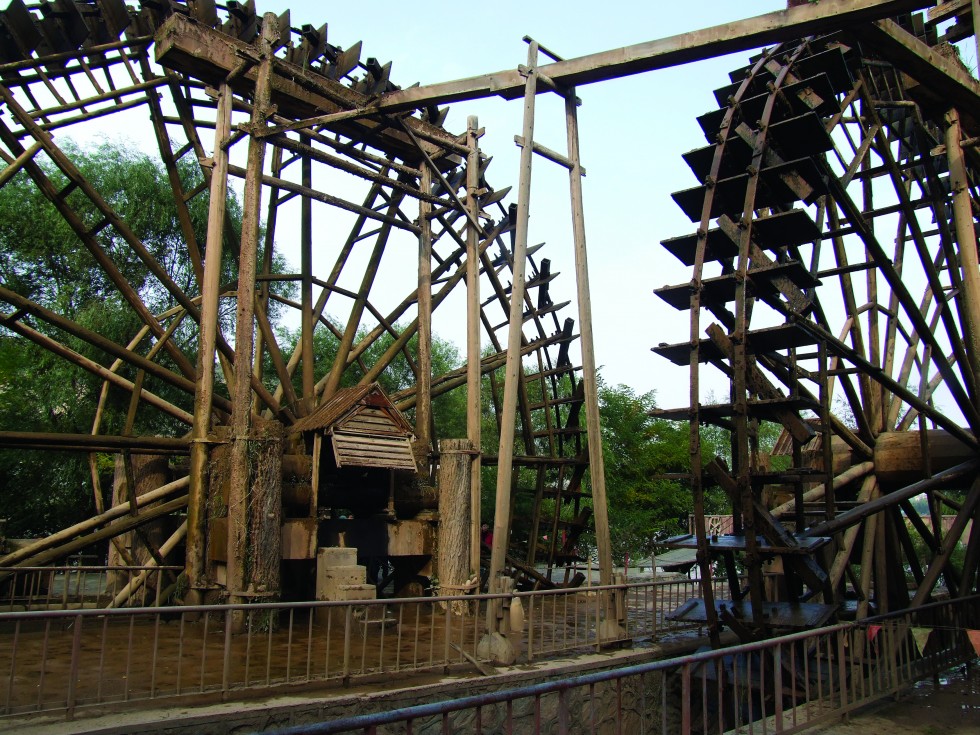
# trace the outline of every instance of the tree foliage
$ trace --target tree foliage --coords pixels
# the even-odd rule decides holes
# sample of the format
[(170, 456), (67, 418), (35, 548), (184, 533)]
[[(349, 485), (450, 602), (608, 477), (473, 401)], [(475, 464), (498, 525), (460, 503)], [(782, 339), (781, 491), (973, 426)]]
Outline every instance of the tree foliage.
[[(0, 190), (0, 284), (119, 344), (126, 345), (142, 327), (142, 321), (64, 218), (23, 170)], [(166, 172), (153, 158), (114, 142), (83, 149), (69, 143), (63, 147), (85, 178), (123, 220), (181, 290), (196, 293), (193, 271)], [(90, 433), (103, 381), (9, 330), (0, 330), (0, 428), (6, 430)], [(92, 514), (94, 503), (85, 455), (0, 451), (0, 500), (11, 536), (45, 534)], [(152, 314), (162, 314), (178, 303), (114, 227), (98, 228), (103, 216), (80, 189), (67, 189), (66, 202), (90, 230), (98, 230), (95, 239)], [(109, 355), (37, 319), (24, 317), (23, 323), (107, 367), (114, 361)], [(138, 412), (134, 432), (174, 436), (187, 428), (156, 409)], [(100, 429), (112, 433), (121, 431), (131, 395), (114, 388), (109, 391)], [(189, 211), (198, 243), (205, 242), (208, 206), (206, 192), (188, 201)], [(143, 387), (189, 411), (193, 397), (148, 376)], [(186, 319), (172, 338), (192, 363), (196, 356), (195, 329)], [(197, 163), (188, 158), (178, 166), (185, 190), (192, 190), (203, 178)], [(66, 188), (67, 180), (51, 162), (39, 155), (36, 160), (58, 189)], [(232, 195), (227, 205), (235, 237), (241, 217), (241, 207)], [(228, 252), (223, 265), (223, 280), (234, 278), (235, 256)], [(173, 370), (169, 356), (163, 352), (155, 359)], [(136, 372), (125, 366), (119, 373), (132, 381)], [(148, 338), (134, 348), (144, 354), (151, 344)]]

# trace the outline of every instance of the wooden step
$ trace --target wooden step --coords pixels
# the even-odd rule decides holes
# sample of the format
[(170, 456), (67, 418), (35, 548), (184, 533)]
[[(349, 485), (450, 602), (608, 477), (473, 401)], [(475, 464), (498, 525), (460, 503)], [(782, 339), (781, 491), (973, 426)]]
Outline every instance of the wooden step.
[[(800, 199), (781, 177), (794, 176), (803, 180), (813, 191), (809, 199), (814, 200), (819, 196), (827, 193), (826, 185), (815, 163), (809, 157), (782, 162), (762, 169), (759, 174), (760, 180), (754, 204), (754, 209), (787, 207)], [(746, 173), (717, 181), (714, 187), (710, 217), (715, 218), (723, 214), (730, 214), (736, 219), (740, 219), (744, 208), (745, 194), (750, 175)], [(671, 196), (692, 222), (700, 222), (703, 206), (708, 189), (706, 185), (675, 192)]]
[[(833, 143), (817, 113), (809, 112), (772, 123), (769, 128), (768, 143), (776, 148), (786, 160), (799, 159), (821, 154), (833, 149)], [(717, 178), (722, 179), (743, 174), (752, 161), (753, 149), (749, 142), (738, 136), (730, 136), (726, 142)], [(699, 181), (705, 181), (710, 174), (718, 145), (712, 145), (687, 152), (681, 155)]]
[[(769, 353), (812, 345), (816, 342), (809, 333), (793, 322), (782, 325), (747, 332), (746, 349), (748, 354)], [(662, 344), (651, 349), (652, 351), (678, 365), (685, 366), (689, 364), (692, 347), (690, 341), (673, 344)], [(723, 355), (720, 349), (708, 338), (699, 341), (699, 362), (722, 359)]]
[[(781, 292), (774, 283), (775, 279), (785, 278), (801, 289), (817, 288), (821, 282), (812, 275), (800, 261), (790, 261), (763, 268), (755, 268), (748, 270), (746, 274), (753, 295), (759, 298), (778, 298)], [(702, 280), (701, 304), (721, 305), (735, 300), (738, 281), (736, 272)], [(690, 309), (692, 286), (689, 282), (655, 289), (654, 293), (664, 301), (679, 310), (686, 311)]]
[[(822, 235), (807, 211), (802, 209), (793, 209), (756, 219), (752, 223), (752, 240), (764, 250), (773, 251), (789, 247), (796, 247), (819, 240)], [(719, 261), (733, 259), (738, 256), (738, 243), (734, 241), (720, 228), (708, 229), (704, 262)], [(695, 233), (661, 241), (661, 245), (681, 261), (684, 265), (694, 266), (698, 237)]]
[[(788, 117), (805, 113), (812, 110), (822, 117), (840, 112), (840, 107), (836, 100), (833, 85), (828, 75), (818, 74), (781, 87), (784, 97), (790, 104), (790, 110), (784, 114)], [(754, 124), (762, 115), (770, 93), (766, 91), (751, 97), (747, 97), (739, 104), (738, 119)], [(715, 142), (724, 116), (728, 109), (726, 105), (717, 110), (713, 110), (696, 118), (709, 143)], [(807, 101), (815, 95), (822, 101), (816, 106), (811, 108)], [(782, 108), (776, 107), (776, 121), (783, 118)], [(812, 91), (812, 95), (807, 94)]]
[[(793, 546), (777, 546), (762, 538), (756, 540), (759, 553), (765, 555), (789, 555), (793, 554), (810, 555), (831, 541), (830, 537), (815, 537), (792, 535), (797, 545)], [(708, 537), (709, 550), (716, 553), (725, 552), (743, 552), (747, 550), (747, 537), (740, 535), (714, 535)], [(668, 548), (689, 549), (697, 549), (697, 540), (695, 534), (685, 534), (668, 538), (663, 545)]]

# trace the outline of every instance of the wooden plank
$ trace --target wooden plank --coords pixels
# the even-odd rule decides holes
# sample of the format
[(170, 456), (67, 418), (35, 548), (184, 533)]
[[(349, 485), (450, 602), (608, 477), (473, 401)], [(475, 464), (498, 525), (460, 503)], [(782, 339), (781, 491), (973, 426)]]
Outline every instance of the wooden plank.
[(374, 436), (347, 434), (336, 432), (332, 436), (335, 459), (338, 467), (351, 466), (364, 466), (417, 471), (417, 467), (408, 436), (390, 438)]
[[(743, 20), (545, 65), (539, 71), (560, 86), (588, 84), (707, 59), (725, 54), (755, 49), (767, 44), (815, 34), (838, 31), (854, 25), (926, 7), (932, 4), (926, 0), (826, 0)], [(505, 70), (452, 81), (400, 90), (386, 94), (377, 105), (379, 110), (389, 112), (423, 108), (429, 105), (484, 98), (498, 95), (510, 99), (520, 96), (525, 88), (525, 79), (518, 70)], [(540, 91), (551, 91), (543, 85)]]
[[(156, 61), (165, 67), (181, 72), (210, 84), (217, 85), (239, 67), (244, 59), (255, 59), (256, 52), (253, 46), (221, 32), (193, 22), (179, 14), (174, 14), (157, 29), (155, 48)], [(369, 98), (333, 80), (274, 56), (272, 80), (272, 98), (280, 115), (301, 119), (314, 116), (367, 108)], [(344, 120), (329, 126), (330, 130), (359, 139), (369, 139), (372, 146), (411, 161), (419, 160), (418, 149), (404, 132), (381, 121), (361, 117), (354, 120)], [(455, 165), (453, 153), (459, 146), (454, 136), (439, 127), (415, 118), (408, 118), (405, 123), (423, 140), (422, 144), (428, 154), (443, 166)], [(251, 96), (258, 73), (258, 63), (229, 82), (235, 91)], [(427, 142), (436, 139), (440, 144)]]
[(928, 9), (927, 14), (928, 24), (934, 24), (939, 23), (949, 19), (955, 16), (963, 14), (969, 11), (971, 7), (971, 0), (948, 0)]
[(964, 119), (969, 112), (969, 127), (972, 134), (976, 129), (976, 110), (980, 109), (980, 83), (954, 60), (945, 58), (937, 51), (906, 32), (891, 20), (882, 20), (854, 30), (856, 35), (873, 46), (876, 52), (919, 82), (912, 91), (912, 95), (922, 103), (934, 103), (943, 113), (951, 106), (957, 107)]

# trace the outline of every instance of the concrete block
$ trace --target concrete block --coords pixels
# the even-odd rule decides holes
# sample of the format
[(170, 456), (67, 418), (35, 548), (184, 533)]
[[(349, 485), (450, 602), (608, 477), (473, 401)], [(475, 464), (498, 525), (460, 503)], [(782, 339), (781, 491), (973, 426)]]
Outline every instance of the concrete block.
[(322, 566), (330, 567), (345, 566), (352, 566), (357, 564), (357, 549), (350, 547), (319, 547), (317, 551), (317, 561), (318, 569)]
[(316, 600), (339, 600), (344, 599), (341, 595), (341, 586), (364, 585), (366, 581), (366, 568), (362, 566), (345, 566), (318, 568), (317, 573)]
[(354, 601), (372, 600), (376, 599), (376, 586), (369, 584), (350, 584), (346, 585), (338, 585), (337, 589), (341, 600)]

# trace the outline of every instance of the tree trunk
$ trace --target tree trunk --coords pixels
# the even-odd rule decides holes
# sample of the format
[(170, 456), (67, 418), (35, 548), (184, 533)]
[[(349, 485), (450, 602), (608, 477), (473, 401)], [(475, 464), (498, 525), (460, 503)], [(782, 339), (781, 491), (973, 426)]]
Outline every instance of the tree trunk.
[[(440, 594), (448, 595), (461, 594), (469, 589), (469, 582), (477, 570), (470, 570), (470, 466), (473, 454), (472, 444), (467, 439), (448, 439), (440, 441), (440, 460), (438, 474), (439, 502), (438, 565), (438, 576), (440, 583)], [(467, 606), (462, 603), (453, 603), (454, 614), (465, 614)]]

